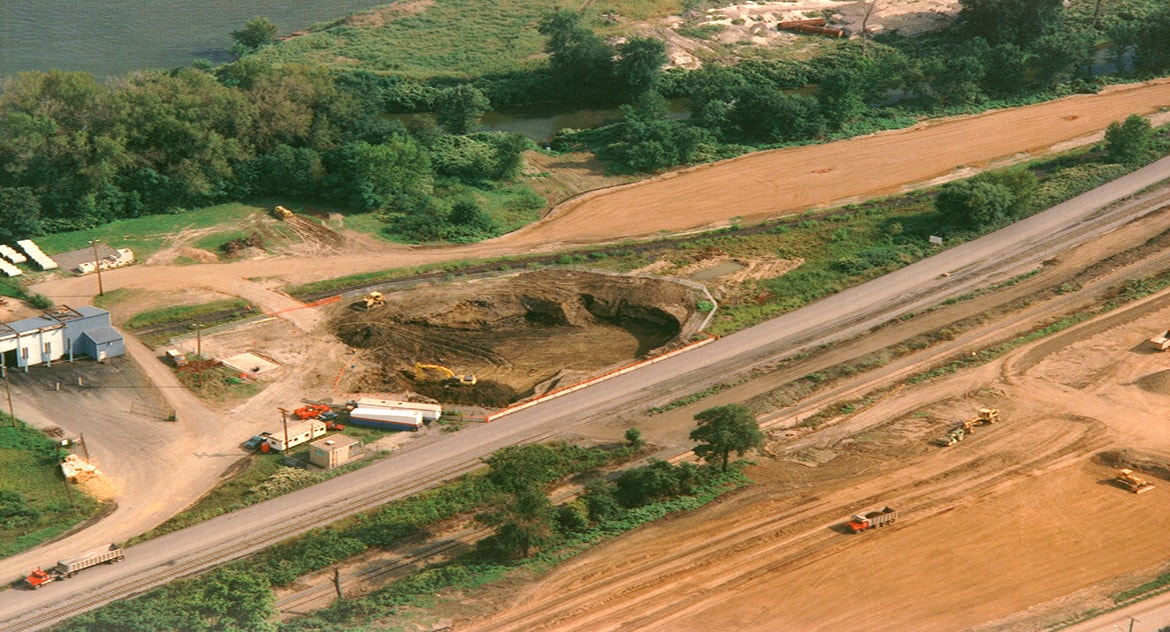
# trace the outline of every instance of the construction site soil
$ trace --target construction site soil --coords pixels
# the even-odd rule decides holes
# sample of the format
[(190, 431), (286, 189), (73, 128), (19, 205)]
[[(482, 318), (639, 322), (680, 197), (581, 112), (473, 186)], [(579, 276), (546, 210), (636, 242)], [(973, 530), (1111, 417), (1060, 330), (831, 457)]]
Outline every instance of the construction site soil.
[[(698, 511), (676, 516), (582, 554), (532, 585), (493, 586), (440, 613), (462, 630), (749, 629), (827, 630), (862, 624), (875, 629), (1039, 629), (1081, 611), (1113, 602), (1110, 595), (1166, 571), (1170, 558), (1166, 469), (1170, 445), (1168, 355), (1150, 352), (1143, 341), (1170, 323), (1170, 294), (1165, 293), (1016, 350), (984, 366), (911, 386), (907, 379), (937, 365), (940, 354), (969, 355), (1007, 337), (1102, 304), (1110, 295), (1098, 287), (1170, 268), (1166, 248), (1137, 251), (1131, 259), (1110, 259), (1170, 230), (1170, 214), (1164, 209), (1065, 253), (1011, 284), (904, 319), (707, 397), (698, 403), (654, 416), (633, 408), (594, 426), (572, 428), (576, 439), (613, 441), (634, 424), (654, 443), (684, 450), (694, 414), (708, 407), (751, 400), (818, 371), (939, 331), (929, 357), (903, 357), (857, 377), (858, 383), (815, 394), (771, 418), (769, 452), (748, 473), (758, 483)], [(347, 306), (307, 306), (277, 290), (285, 285), (391, 268), (559, 250), (570, 244), (589, 244), (786, 215), (808, 208), (871, 196), (1090, 140), (1110, 122), (1170, 105), (1170, 83), (1162, 81), (976, 116), (960, 117), (839, 143), (762, 153), (579, 196), (530, 227), (482, 244), (433, 249), (370, 243), (319, 256), (274, 256), (227, 263), (177, 266), (164, 258), (107, 273), (105, 289), (134, 288), (139, 294), (113, 307), (117, 319), (140, 303), (189, 303), (195, 295), (244, 297), (272, 316), (270, 320), (201, 341), (207, 354), (226, 357), (253, 350), (278, 363), (267, 389), (227, 411), (194, 400), (153, 353), (128, 338), (128, 352), (176, 409), (180, 423), (149, 426), (163, 438), (129, 459), (114, 456), (140, 440), (108, 440), (104, 469), (120, 490), (115, 514), (81, 533), (93, 543), (121, 540), (157, 525), (209, 488), (241, 454), (235, 443), (274, 422), (276, 408), (303, 398), (363, 391), (360, 381), (409, 380), (415, 362), (432, 363), (508, 386), (516, 398), (553, 378), (569, 354), (545, 368), (509, 356), (509, 344), (534, 357), (568, 348), (567, 337), (528, 338), (521, 344), (478, 330), (472, 317), (446, 322), (437, 315), (464, 303), (470, 315), (493, 281), (474, 281), (466, 293), (447, 285), (422, 290), (408, 308), (362, 313)], [(585, 354), (603, 368), (687, 339), (684, 311), (694, 297), (650, 302), (588, 288), (539, 298), (551, 305), (537, 314), (565, 313), (563, 326), (529, 319), (518, 297), (505, 310), (525, 337), (545, 330), (576, 334), (569, 317), (597, 323)], [(1000, 408), (1002, 421), (949, 448), (933, 444), (948, 427), (983, 406)], [(625, 300), (653, 318), (627, 330), (584, 307), (582, 294)], [(891, 528), (852, 536), (837, 529), (850, 513), (890, 504), (902, 514)], [(879, 384), (902, 385), (813, 431), (799, 420), (835, 403), (859, 400)], [(93, 278), (56, 278), (31, 289), (62, 303), (94, 295)], [(1154, 492), (1135, 496), (1109, 484), (1113, 465), (1132, 464), (1157, 484)], [(359, 322), (349, 333), (370, 332), (359, 361), (326, 320)], [(68, 426), (100, 448), (103, 436), (81, 408)], [(444, 331), (485, 347), (482, 357), (442, 344)], [(391, 330), (422, 331), (426, 345)], [(963, 319), (982, 319), (974, 329), (951, 328)], [(360, 322), (385, 316), (383, 328)]]
[[(341, 341), (365, 353), (364, 370), (349, 375), (346, 390), (353, 392), (412, 391), (446, 403), (499, 407), (576, 382), (607, 367), (621, 365), (675, 348), (698, 329), (695, 291), (689, 287), (663, 279), (568, 271), (543, 271), (451, 284), (426, 285), (386, 294), (386, 304), (366, 309), (363, 303), (339, 306), (333, 325)], [(471, 389), (450, 380), (438, 365), (458, 375), (475, 375), (478, 383)]]

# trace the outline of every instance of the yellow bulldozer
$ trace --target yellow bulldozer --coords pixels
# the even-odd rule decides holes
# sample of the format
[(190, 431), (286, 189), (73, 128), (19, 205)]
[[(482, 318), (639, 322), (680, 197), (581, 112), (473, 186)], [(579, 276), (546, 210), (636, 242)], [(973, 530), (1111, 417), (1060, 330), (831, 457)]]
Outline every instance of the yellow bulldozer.
[(973, 434), (975, 426), (993, 424), (999, 422), (999, 413), (998, 409), (988, 408), (980, 408), (978, 416), (969, 419), (962, 422), (955, 427), (945, 436), (938, 441), (943, 445), (949, 446), (963, 440), (969, 434)]
[(1132, 469), (1126, 468), (1120, 468), (1114, 480), (1117, 484), (1130, 491), (1136, 494), (1140, 494), (1154, 489), (1154, 485), (1134, 473)]
[(373, 291), (364, 295), (356, 305), (361, 306), (367, 311), (385, 304), (385, 299), (382, 293), (377, 291)]
[(429, 381), (427, 371), (437, 372), (442, 375), (445, 383), (463, 386), (474, 386), (478, 381), (476, 376), (472, 374), (458, 375), (449, 369), (443, 366), (435, 364), (423, 364), (415, 361), (415, 380), (419, 382)]
[(273, 210), (273, 214), (277, 219), (284, 220), (291, 219), (295, 214), (290, 210), (278, 204)]

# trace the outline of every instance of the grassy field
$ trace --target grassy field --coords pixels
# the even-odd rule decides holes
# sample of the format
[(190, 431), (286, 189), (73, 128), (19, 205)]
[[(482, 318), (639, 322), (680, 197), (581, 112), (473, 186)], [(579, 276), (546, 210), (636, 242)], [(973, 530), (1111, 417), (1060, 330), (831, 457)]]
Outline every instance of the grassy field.
[[(558, 0), (495, 0), (486, 8), (481, 0), (436, 0), (432, 3), (397, 3), (314, 26), (312, 33), (266, 48), (258, 54), (260, 59), (274, 63), (292, 62), (318, 66), (354, 68), (390, 72), (403, 77), (425, 78), (446, 76), (463, 78), (507, 72), (530, 67), (541, 59), (545, 39), (537, 31), (536, 26), (543, 13), (566, 5)], [(640, 20), (680, 13), (683, 4), (682, 0), (601, 0), (587, 5), (583, 10), (586, 23), (604, 33), (616, 29), (603, 17), (611, 12), (625, 20)]]
[(251, 214), (258, 212), (265, 212), (263, 208), (241, 203), (230, 203), (194, 210), (172, 215), (156, 215), (116, 221), (92, 229), (47, 235), (36, 239), (39, 246), (49, 255), (56, 253), (86, 248), (90, 240), (99, 239), (103, 243), (114, 248), (132, 248), (138, 260), (143, 260), (161, 248), (180, 231), (187, 229), (201, 229), (236, 224)]
[(38, 430), (19, 423), (13, 427), (11, 418), (0, 412), (0, 557), (10, 556), (58, 536), (80, 523), (95, 516), (102, 510), (102, 505), (76, 487), (65, 485), (59, 466), (59, 449), (54, 441)]

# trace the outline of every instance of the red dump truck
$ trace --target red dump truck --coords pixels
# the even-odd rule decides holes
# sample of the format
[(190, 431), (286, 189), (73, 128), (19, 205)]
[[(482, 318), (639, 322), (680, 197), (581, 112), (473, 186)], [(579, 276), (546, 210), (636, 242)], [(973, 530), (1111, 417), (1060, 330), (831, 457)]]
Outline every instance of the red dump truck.
[(885, 526), (893, 523), (896, 519), (898, 515), (896, 510), (888, 506), (879, 510), (873, 511), (863, 514), (855, 514), (847, 524), (848, 528), (854, 533), (858, 533), (870, 529)]
[(23, 581), (27, 587), (35, 590), (48, 583), (73, 577), (79, 571), (101, 563), (111, 564), (123, 560), (123, 548), (116, 544), (112, 544), (105, 548), (90, 552), (80, 556), (59, 561), (57, 565), (47, 570), (36, 569)]

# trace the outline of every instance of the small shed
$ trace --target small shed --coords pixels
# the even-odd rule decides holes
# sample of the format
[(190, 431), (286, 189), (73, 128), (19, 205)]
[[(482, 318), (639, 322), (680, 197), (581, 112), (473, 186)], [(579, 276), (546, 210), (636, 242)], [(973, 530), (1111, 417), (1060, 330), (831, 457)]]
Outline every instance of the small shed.
[(310, 463), (326, 469), (331, 469), (364, 456), (364, 448), (360, 440), (343, 434), (338, 434), (310, 443), (309, 458)]
[(108, 358), (124, 355), (125, 351), (125, 344), (123, 336), (111, 327), (100, 327), (83, 332), (78, 341), (78, 349), (100, 362)]

